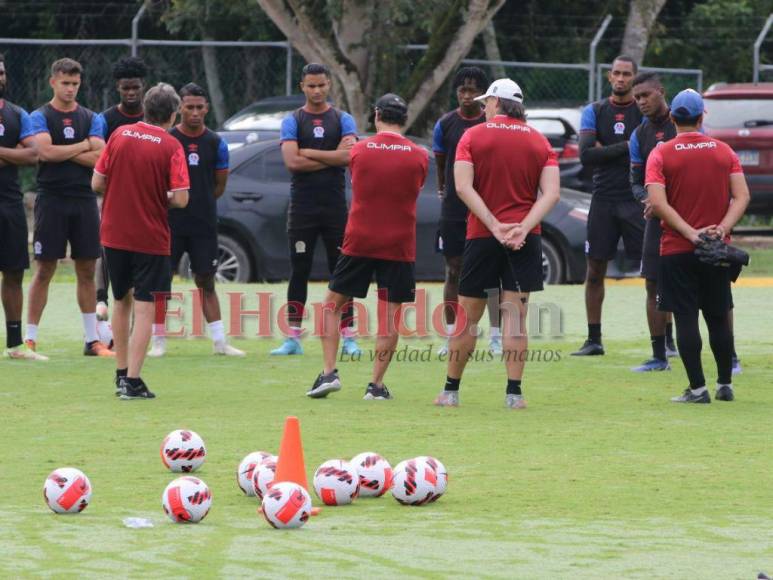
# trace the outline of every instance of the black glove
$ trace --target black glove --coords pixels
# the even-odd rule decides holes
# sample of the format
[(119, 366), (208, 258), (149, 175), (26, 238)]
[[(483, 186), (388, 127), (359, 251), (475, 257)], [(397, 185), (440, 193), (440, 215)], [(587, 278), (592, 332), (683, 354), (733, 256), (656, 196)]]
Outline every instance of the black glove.
[(727, 244), (720, 238), (713, 237), (703, 232), (700, 236), (701, 241), (698, 243), (694, 252), (700, 261), (713, 266), (726, 267), (733, 265), (747, 266), (749, 263), (749, 254), (743, 250)]

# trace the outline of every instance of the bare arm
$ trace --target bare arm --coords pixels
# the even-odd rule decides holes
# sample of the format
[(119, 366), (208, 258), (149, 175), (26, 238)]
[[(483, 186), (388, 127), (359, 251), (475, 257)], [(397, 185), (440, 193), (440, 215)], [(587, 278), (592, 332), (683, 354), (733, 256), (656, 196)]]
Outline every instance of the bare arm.
[(22, 165), (33, 165), (37, 163), (38, 159), (38, 155), (35, 146), (35, 142), (33, 137), (28, 137), (20, 142), (15, 148), (0, 147), (0, 160), (6, 164), (21, 166)]
[(88, 151), (92, 148), (87, 139), (80, 142), (69, 145), (53, 145), (50, 134), (43, 132), (35, 135), (34, 138), (40, 161), (56, 163), (67, 161), (80, 154)]
[(437, 171), (437, 180), (438, 194), (442, 199), (445, 195), (445, 189), (446, 185), (445, 180), (445, 169), (446, 165), (447, 157), (446, 153), (434, 152)]
[(521, 223), (524, 237), (532, 230), (541, 223), (544, 218), (560, 200), (560, 181), (559, 168), (556, 166), (547, 166), (542, 169), (540, 177), (539, 188), (541, 193), (527, 215)]
[(281, 146), (282, 155), (285, 165), (289, 171), (294, 173), (305, 172), (311, 172), (318, 171), (329, 166), (318, 161), (314, 161), (306, 157), (299, 155), (299, 149), (296, 141), (284, 141)]
[(722, 237), (731, 231), (744, 214), (750, 201), (750, 194), (744, 174), (732, 174), (730, 177), (730, 186), (731, 202), (726, 214), (718, 226), (722, 231), (717, 233)]
[(618, 161), (627, 161), (629, 157), (628, 141), (624, 141), (608, 146), (603, 146), (598, 143), (594, 133), (586, 132), (580, 134), (579, 146), (580, 148), (580, 159), (583, 165), (592, 166), (604, 165)]
[(95, 172), (92, 174), (91, 185), (91, 189), (95, 192), (99, 194), (104, 194), (106, 187), (107, 180), (105, 176)]
[(71, 159), (74, 162), (89, 168), (93, 168), (98, 160), (102, 150), (105, 146), (105, 142), (101, 138), (93, 137), (89, 137), (88, 140), (90, 146), (90, 150), (76, 156)]
[(168, 192), (169, 200), (169, 207), (174, 208), (183, 208), (188, 205), (189, 197), (189, 190), (185, 189), (186, 190), (177, 190)]
[(336, 150), (332, 151), (311, 149), (299, 149), (299, 155), (306, 158), (323, 163), (328, 166), (339, 167), (349, 166), (350, 157), (350, 150), (356, 142), (355, 136), (351, 135), (347, 135), (340, 142)]
[(214, 194), (215, 200), (219, 198), (223, 195), (227, 182), (229, 174), (228, 168), (223, 170), (217, 170), (215, 173), (215, 183)]

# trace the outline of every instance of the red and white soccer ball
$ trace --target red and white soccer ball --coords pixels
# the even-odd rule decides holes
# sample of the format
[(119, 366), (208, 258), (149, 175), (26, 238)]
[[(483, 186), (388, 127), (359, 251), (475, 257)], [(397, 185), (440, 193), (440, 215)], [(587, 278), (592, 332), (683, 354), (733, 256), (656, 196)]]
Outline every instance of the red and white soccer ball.
[(431, 468), (435, 470), (437, 478), (433, 496), (430, 500), (430, 502), (435, 502), (446, 492), (448, 483), (448, 477), (445, 465), (436, 458), (429, 456), (420, 456), (416, 458), (417, 462), (422, 461), (428, 464)]
[(311, 514), (311, 499), (307, 491), (301, 486), (292, 482), (279, 482), (271, 486), (263, 498), (260, 510), (267, 522), (275, 528), (299, 528), (307, 522)]
[(196, 432), (188, 430), (176, 430), (167, 435), (163, 441), (160, 451), (162, 461), (167, 468), (174, 472), (188, 473), (199, 469), (206, 459), (206, 448), (202, 438)]
[(274, 481), (275, 477), (277, 462), (270, 458), (260, 463), (253, 471), (252, 479), (253, 493), (261, 501)]
[(162, 503), (165, 514), (175, 523), (197, 523), (204, 519), (210, 510), (212, 502), (212, 494), (207, 485), (201, 480), (192, 476), (184, 476), (176, 479), (167, 486), (162, 497)]
[(390, 489), (392, 485), (392, 468), (388, 461), (378, 454), (373, 452), (365, 452), (359, 454), (353, 458), (351, 462), (357, 471), (360, 485), (359, 492), (360, 497), (380, 497)]
[(252, 477), (255, 469), (259, 464), (266, 460), (270, 459), (276, 463), (277, 457), (265, 451), (257, 451), (247, 455), (240, 463), (237, 470), (237, 483), (241, 490), (248, 496), (255, 497), (255, 491), (253, 485)]
[(357, 469), (346, 460), (334, 459), (325, 462), (316, 470), (313, 480), (313, 486), (318, 497), (327, 505), (348, 505), (358, 496), (359, 488), (359, 479)]
[(55, 470), (49, 475), (44, 484), (43, 495), (48, 506), (53, 512), (61, 514), (82, 512), (89, 504), (92, 493), (92, 488), (89, 480), (85, 474), (76, 468), (64, 467)]
[(434, 495), (437, 482), (437, 474), (430, 464), (417, 458), (401, 461), (395, 468), (393, 483), (391, 490), (392, 494), (397, 501), (405, 505), (423, 505), (430, 502)]

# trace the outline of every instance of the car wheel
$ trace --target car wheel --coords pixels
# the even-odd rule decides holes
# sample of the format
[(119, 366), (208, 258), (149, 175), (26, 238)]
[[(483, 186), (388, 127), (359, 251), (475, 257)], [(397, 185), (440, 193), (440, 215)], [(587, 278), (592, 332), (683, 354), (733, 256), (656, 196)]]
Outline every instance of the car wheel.
[(564, 266), (561, 254), (557, 246), (549, 240), (543, 237), (542, 242), (542, 256), (543, 278), (545, 284), (561, 284), (564, 280)]
[[(216, 273), (216, 282), (221, 283), (227, 283), (231, 282), (242, 283), (249, 282), (252, 278), (252, 264), (249, 255), (240, 242), (230, 236), (223, 234), (218, 234), (218, 265)], [(190, 267), (190, 260), (187, 252), (180, 260), (177, 271), (178, 276), (183, 279), (189, 279), (193, 277)]]

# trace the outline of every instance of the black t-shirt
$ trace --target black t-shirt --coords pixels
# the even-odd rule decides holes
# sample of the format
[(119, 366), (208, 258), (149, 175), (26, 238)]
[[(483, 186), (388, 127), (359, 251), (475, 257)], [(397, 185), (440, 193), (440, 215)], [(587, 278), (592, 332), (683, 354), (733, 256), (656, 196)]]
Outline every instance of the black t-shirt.
[(104, 140), (107, 142), (112, 134), (117, 128), (125, 125), (134, 124), (143, 120), (143, 111), (137, 114), (132, 116), (124, 114), (120, 109), (118, 105), (115, 105), (101, 113), (105, 125), (104, 136)]
[[(641, 123), (642, 115), (634, 101), (624, 105), (617, 105), (609, 99), (605, 99), (587, 105), (582, 112), (580, 133), (586, 134), (593, 133), (597, 142), (604, 146), (615, 145), (629, 140), (630, 136), (636, 127)], [(595, 166), (593, 174), (593, 192), (594, 196), (612, 199), (621, 199), (630, 200), (632, 195), (629, 177), (629, 158), (627, 154), (606, 163)]]
[(454, 174), (454, 162), (459, 141), (466, 130), (485, 121), (485, 114), (481, 112), (479, 117), (471, 119), (462, 116), (458, 109), (445, 113), (436, 123), (433, 134), (433, 150), (437, 153), (446, 154), (446, 159), (444, 172), (445, 178), (445, 193), (441, 213), (442, 219), (450, 221), (465, 221), (467, 217), (468, 207), (458, 198), (455, 187)]
[(216, 200), (214, 196), (216, 171), (227, 170), (229, 166), (229, 157), (227, 144), (217, 133), (205, 128), (204, 132), (197, 136), (186, 135), (178, 126), (170, 129), (170, 134), (180, 141), (184, 150), (190, 179), (189, 202), (185, 208), (174, 208), (169, 210), (169, 222), (172, 234), (189, 236), (196, 235), (207, 236), (216, 235), (217, 217)]
[[(65, 112), (57, 110), (49, 103), (34, 111), (31, 115), (34, 134), (49, 133), (53, 145), (69, 145), (81, 142), (90, 137), (104, 138), (103, 121), (101, 117), (88, 109), (79, 105), (72, 111)], [(90, 186), (93, 168), (84, 166), (69, 160), (62, 162), (39, 162), (37, 180), (38, 194), (55, 195), (70, 197), (91, 197), (95, 195)]]
[[(33, 135), (32, 126), (30, 116), (24, 109), (8, 101), (0, 99), (0, 147), (13, 149), (23, 140)], [(0, 201), (21, 201), (22, 195), (18, 180), (18, 165), (9, 163), (0, 167)]]

